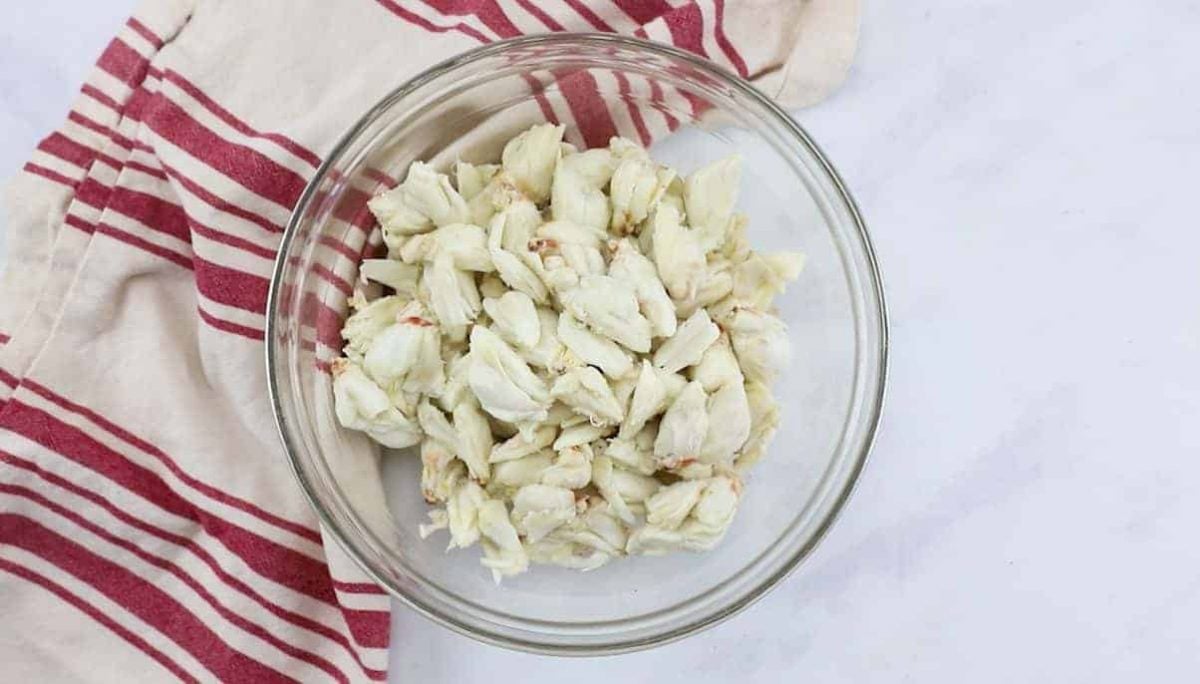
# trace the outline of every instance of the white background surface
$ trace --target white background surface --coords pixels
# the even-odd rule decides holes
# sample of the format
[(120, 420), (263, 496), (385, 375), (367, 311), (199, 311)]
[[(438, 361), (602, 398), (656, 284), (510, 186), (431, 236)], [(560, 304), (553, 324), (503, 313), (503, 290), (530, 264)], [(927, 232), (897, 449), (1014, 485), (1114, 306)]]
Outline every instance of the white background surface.
[[(798, 115), (844, 175), (870, 224), (884, 270), (892, 317), (892, 380), (882, 436), (855, 496), (831, 535), (805, 565), (764, 600), (712, 631), (651, 652), (589, 661), (538, 658), (475, 644), (400, 608), (395, 611), (393, 679), (406, 682), (626, 682), (829, 681), (1012, 682), (1193, 681), (1200, 669), (1200, 457), (1200, 93), (1200, 4), (1180, 0), (1114, 1), (892, 3), (866, 0), (860, 53), (848, 83), (832, 99)], [(60, 122), (88, 68), (134, 5), (131, 0), (18, 0), (0, 25), (0, 175), (13, 174), (40, 137)]]

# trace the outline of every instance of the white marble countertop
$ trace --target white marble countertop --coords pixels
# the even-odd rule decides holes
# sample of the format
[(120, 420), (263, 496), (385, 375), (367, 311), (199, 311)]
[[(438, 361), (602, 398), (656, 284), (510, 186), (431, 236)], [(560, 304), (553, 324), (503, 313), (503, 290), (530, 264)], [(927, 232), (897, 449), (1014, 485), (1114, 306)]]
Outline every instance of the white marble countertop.
[[(1010, 682), (1186, 681), (1200, 672), (1200, 376), (1200, 232), (1194, 206), (1200, 174), (1200, 53), (1195, 41), (1200, 5), (1182, 0), (1143, 3), (1073, 0), (1038, 4), (936, 1), (923, 6), (867, 0), (858, 62), (846, 86), (830, 100), (798, 115), (847, 179), (872, 229), (891, 301), (893, 360), (888, 410), (872, 461), (840, 522), (812, 558), (768, 597), (714, 630), (651, 652), (588, 661), (539, 658), (472, 643), (402, 608), (395, 611), (393, 680), (409, 682), (502, 681), (512, 675), (525, 682), (751, 681)], [(19, 167), (38, 138), (61, 119), (91, 62), (134, 4), (132, 0), (41, 0), (10, 8), (0, 30), (0, 167), (6, 175)]]

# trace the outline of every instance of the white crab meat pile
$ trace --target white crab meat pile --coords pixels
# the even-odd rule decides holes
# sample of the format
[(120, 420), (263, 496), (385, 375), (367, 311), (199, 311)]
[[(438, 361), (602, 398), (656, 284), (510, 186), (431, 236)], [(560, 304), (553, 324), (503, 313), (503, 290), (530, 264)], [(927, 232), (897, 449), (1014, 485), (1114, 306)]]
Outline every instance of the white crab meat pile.
[(450, 549), (481, 545), (484, 563), (498, 579), (523, 572), (534, 562), (588, 570), (625, 555), (709, 550), (724, 537), (744, 492), (740, 475), (762, 455), (780, 420), (769, 384), (787, 361), (789, 346), (784, 323), (773, 313), (772, 301), (803, 268), (802, 254), (754, 252), (747, 243), (745, 216), (733, 212), (740, 179), (740, 158), (725, 158), (684, 177), (651, 159), (643, 147), (618, 137), (606, 148), (578, 151), (562, 141), (563, 127), (546, 124), (533, 127), (506, 143), (500, 164), (455, 164), (452, 178), (416, 161), (402, 183), (370, 200), (388, 248), (387, 259), (366, 259), (344, 330), (345, 354), (332, 365), (339, 422), (390, 448), (420, 447), (422, 494), (434, 508), (420, 534), (447, 529)]

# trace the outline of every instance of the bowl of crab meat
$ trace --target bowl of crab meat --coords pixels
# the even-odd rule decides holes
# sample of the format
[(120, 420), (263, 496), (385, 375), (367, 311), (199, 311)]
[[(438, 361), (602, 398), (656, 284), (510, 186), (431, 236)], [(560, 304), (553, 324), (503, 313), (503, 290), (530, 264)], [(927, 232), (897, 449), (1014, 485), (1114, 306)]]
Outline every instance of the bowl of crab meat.
[[(301, 485), (330, 533), (371, 577), (395, 597), (449, 627), (487, 642), (544, 653), (601, 654), (642, 648), (682, 637), (728, 617), (768, 591), (802, 561), (830, 527), (863, 467), (879, 421), (886, 374), (886, 315), (878, 272), (863, 220), (834, 169), (795, 121), (749, 84), (694, 56), (647, 42), (610, 36), (559, 35), (528, 38), (490, 45), (445, 63), (393, 91), (351, 128), (311, 180), (287, 228), (273, 282), (268, 313), (268, 373), (281, 439)], [(617, 116), (600, 132), (590, 116), (560, 117), (581, 78)]]

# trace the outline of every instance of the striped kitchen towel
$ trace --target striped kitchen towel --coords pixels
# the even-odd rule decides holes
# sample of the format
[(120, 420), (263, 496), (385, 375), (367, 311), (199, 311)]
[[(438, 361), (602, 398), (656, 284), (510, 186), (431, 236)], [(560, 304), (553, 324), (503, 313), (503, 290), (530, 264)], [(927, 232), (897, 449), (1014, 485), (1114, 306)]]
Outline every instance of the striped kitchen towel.
[[(283, 226), (309, 177), (346, 126), (390, 89), (433, 63), (482, 43), (528, 33), (552, 31), (616, 31), (667, 42), (708, 57), (794, 107), (819, 100), (845, 77), (857, 37), (858, 0), (345, 0), (336, 4), (285, 0), (151, 0), (106, 48), (63, 125), (44, 139), (7, 189), (8, 262), (0, 292), (0, 665), (4, 681), (357, 681), (386, 679), (390, 602), (323, 533), (282, 457), (266, 396), (262, 349), (268, 279)], [(586, 101), (586, 93), (553, 113), (567, 122), (583, 112), (603, 118), (621, 105)], [(649, 111), (646, 118), (670, 128), (669, 113)]]

